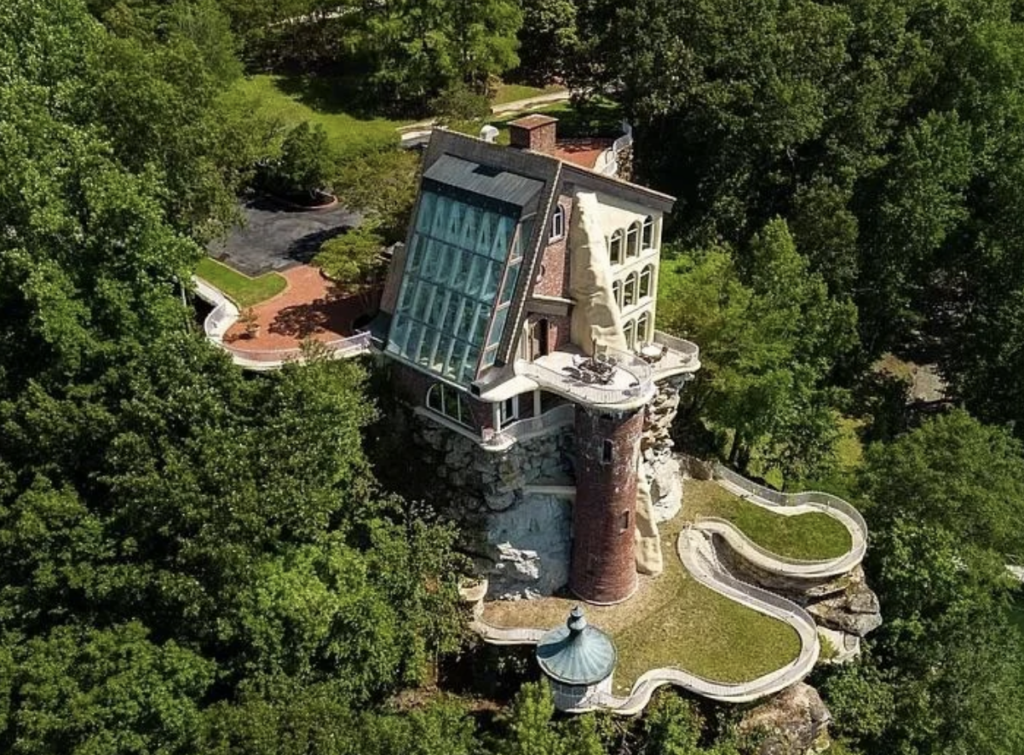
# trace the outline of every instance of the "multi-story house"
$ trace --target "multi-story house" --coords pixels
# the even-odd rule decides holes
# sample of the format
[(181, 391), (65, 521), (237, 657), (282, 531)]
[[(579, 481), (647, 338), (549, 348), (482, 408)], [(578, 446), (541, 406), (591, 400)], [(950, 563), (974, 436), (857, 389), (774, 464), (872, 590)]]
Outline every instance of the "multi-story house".
[(425, 435), (442, 454), (438, 472), (454, 486), (474, 490), (482, 499), (494, 573), (536, 582), (531, 592), (547, 592), (565, 582), (580, 598), (597, 603), (618, 602), (633, 593), (639, 571), (661, 571), (656, 503), (670, 493), (659, 489), (651, 465), (668, 454), (667, 431), (683, 381), (700, 366), (696, 346), (656, 331), (659, 256), (663, 219), (674, 199), (615, 177), (628, 158), (622, 143), (595, 146), (558, 143), (554, 118), (533, 114), (510, 124), (511, 147), (442, 130), (435, 131), (425, 151), (421, 185), (405, 248), (394, 256), (382, 303), (387, 329), (384, 351), (397, 389), (414, 408)]

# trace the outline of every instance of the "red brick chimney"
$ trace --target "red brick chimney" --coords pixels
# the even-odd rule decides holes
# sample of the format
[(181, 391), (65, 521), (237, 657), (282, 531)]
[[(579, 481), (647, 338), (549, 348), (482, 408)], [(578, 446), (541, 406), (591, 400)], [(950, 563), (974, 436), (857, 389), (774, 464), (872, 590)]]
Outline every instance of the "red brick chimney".
[(532, 114), (509, 122), (510, 136), (510, 142), (512, 147), (550, 155), (555, 152), (557, 118), (540, 114)]

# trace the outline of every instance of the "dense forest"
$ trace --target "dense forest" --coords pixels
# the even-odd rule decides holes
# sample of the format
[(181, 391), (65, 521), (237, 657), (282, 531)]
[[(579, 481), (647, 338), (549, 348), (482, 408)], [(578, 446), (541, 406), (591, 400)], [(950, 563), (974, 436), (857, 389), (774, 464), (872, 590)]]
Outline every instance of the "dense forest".
[[(366, 117), (479, 116), (495, 78), (569, 86), (580, 111), (611, 101), (636, 128), (636, 180), (680, 197), (670, 220), (660, 285), (659, 327), (700, 343), (704, 368), (685, 392), (677, 444), (788, 488), (831, 488), (858, 502), (873, 530), (866, 567), (886, 620), (856, 664), (817, 670), (812, 678), (833, 714), (834, 752), (864, 755), (1024, 754), (1024, 637), (1004, 563), (1024, 558), (1024, 35), (1024, 4), (1010, 0), (273, 0), (3, 0), (0, 31), (0, 750), (12, 753), (361, 753), (552, 755), (748, 753), (730, 712), (664, 692), (640, 720), (558, 716), (543, 686), (483, 698), (445, 682), (446, 670), (482, 653), (466, 635), (455, 586), (466, 568), (453, 528), (425, 501), (400, 498), (371, 453), (383, 419), (370, 364), (316, 359), (253, 380), (200, 337), (182, 297), (205, 245), (237, 219), (237, 200), (282, 141), (281, 125), (262, 118), (229, 90), (246, 75), (270, 72), (293, 76)], [(338, 193), (377, 212), (385, 237), (399, 237), (411, 204), (415, 166), (383, 142), (348, 157)], [(886, 357), (934, 365), (945, 386), (940, 399), (914, 398), (900, 376), (877, 368)], [(852, 464), (841, 457), (852, 433), (866, 451)]]

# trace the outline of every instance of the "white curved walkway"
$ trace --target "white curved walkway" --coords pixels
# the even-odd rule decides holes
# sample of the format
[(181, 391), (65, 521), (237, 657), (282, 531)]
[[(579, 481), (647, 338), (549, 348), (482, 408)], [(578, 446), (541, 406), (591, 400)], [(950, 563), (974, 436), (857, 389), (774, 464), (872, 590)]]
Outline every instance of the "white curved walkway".
[(816, 491), (787, 494), (764, 487), (718, 464), (715, 470), (715, 481), (732, 494), (781, 516), (792, 516), (809, 513), (823, 513), (841, 523), (851, 535), (851, 549), (837, 558), (821, 560), (805, 560), (789, 558), (776, 554), (755, 543), (740, 530), (726, 520), (713, 517), (702, 518), (693, 525), (697, 529), (719, 536), (740, 556), (762, 570), (787, 577), (812, 580), (835, 577), (848, 573), (862, 562), (866, 552), (868, 535), (866, 523), (858, 511), (847, 502), (833, 495)]
[[(684, 566), (697, 581), (713, 590), (754, 610), (786, 623), (797, 632), (800, 642), (800, 651), (793, 661), (779, 669), (747, 682), (731, 683), (712, 681), (677, 668), (661, 668), (648, 671), (639, 678), (627, 697), (597, 692), (569, 712), (607, 710), (624, 715), (634, 715), (643, 710), (656, 690), (663, 685), (674, 685), (698, 695), (722, 702), (741, 703), (756, 700), (777, 692), (803, 679), (813, 668), (818, 658), (820, 650), (816, 626), (812, 617), (796, 604), (762, 589), (746, 584), (732, 577), (718, 563), (713, 547), (706, 535), (698, 530), (689, 528), (681, 533), (677, 543), (677, 552)], [(471, 626), (487, 643), (501, 645), (536, 644), (547, 630), (532, 628), (505, 629), (494, 627), (482, 620), (478, 610)]]

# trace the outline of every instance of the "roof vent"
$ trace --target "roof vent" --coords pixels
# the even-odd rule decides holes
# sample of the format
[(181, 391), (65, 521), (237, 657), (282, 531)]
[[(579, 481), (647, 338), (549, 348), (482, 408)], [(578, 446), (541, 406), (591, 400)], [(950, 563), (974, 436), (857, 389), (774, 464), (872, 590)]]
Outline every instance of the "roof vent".
[(494, 144), (499, 132), (497, 128), (489, 124), (482, 127), (480, 131), (480, 137), (483, 141)]

